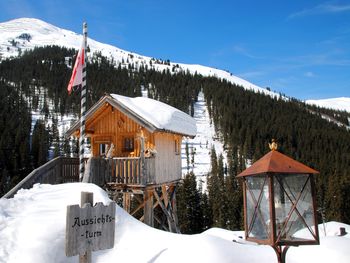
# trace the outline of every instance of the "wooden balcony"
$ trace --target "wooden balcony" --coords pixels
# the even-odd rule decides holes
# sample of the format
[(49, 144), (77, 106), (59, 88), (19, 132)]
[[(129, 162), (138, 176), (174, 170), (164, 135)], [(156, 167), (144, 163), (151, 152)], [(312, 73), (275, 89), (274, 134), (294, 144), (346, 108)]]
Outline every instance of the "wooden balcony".
[(90, 170), (89, 176), (85, 177), (86, 182), (94, 183), (101, 186), (107, 186), (108, 188), (115, 189), (138, 188), (142, 188), (150, 184), (154, 184), (155, 158), (128, 157), (116, 157), (108, 159), (93, 157), (88, 162), (86, 169)]
[[(144, 158), (143, 162), (141, 157), (121, 158), (116, 158), (108, 159), (93, 157), (90, 161), (90, 167), (86, 166), (86, 168), (90, 169), (90, 177), (87, 182), (94, 183), (102, 187), (107, 186), (120, 189), (129, 186), (142, 188), (149, 184), (154, 184), (155, 158)], [(10, 198), (14, 196), (19, 189), (28, 189), (37, 183), (58, 184), (79, 181), (79, 158), (57, 157), (34, 170), (12, 189), (2, 197), (6, 198)]]

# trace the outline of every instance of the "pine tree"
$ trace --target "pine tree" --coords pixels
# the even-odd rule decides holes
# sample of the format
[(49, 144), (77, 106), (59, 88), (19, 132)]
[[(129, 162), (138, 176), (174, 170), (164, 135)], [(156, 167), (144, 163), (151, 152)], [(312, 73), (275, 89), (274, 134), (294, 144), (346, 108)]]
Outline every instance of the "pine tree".
[(32, 151), (33, 161), (34, 167), (38, 167), (45, 163), (46, 163), (47, 159), (48, 159), (49, 139), (49, 134), (45, 127), (44, 122), (40, 120), (38, 120), (35, 125), (34, 127), (32, 141)]
[(207, 180), (208, 184), (207, 186), (208, 188), (208, 192), (209, 204), (211, 208), (212, 212), (212, 216), (213, 226), (216, 227), (221, 227), (222, 225), (222, 212), (221, 208), (222, 204), (222, 194), (221, 189), (223, 185), (220, 185), (219, 172), (217, 157), (216, 152), (214, 147), (212, 147), (211, 154), (211, 167), (212, 167), (211, 171), (208, 176)]
[(179, 225), (181, 233), (192, 234), (199, 233), (203, 230), (203, 226), (201, 206), (200, 194), (197, 188), (196, 177), (193, 173), (188, 173), (185, 177), (177, 192), (177, 199), (178, 215)]
[(213, 225), (213, 213), (210, 205), (208, 196), (206, 192), (202, 193), (201, 194), (201, 199), (200, 197), (201, 203), (200, 203), (202, 214), (202, 230), (204, 231), (212, 227)]

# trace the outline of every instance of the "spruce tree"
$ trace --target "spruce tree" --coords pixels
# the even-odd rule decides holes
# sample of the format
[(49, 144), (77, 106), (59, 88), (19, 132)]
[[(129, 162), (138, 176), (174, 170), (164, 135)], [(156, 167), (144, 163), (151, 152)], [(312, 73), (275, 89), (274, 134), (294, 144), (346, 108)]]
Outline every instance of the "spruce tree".
[(197, 188), (196, 176), (192, 173), (188, 173), (185, 177), (177, 192), (177, 200), (178, 214), (179, 226), (182, 233), (191, 234), (200, 233), (203, 229), (203, 224), (201, 206), (200, 194)]

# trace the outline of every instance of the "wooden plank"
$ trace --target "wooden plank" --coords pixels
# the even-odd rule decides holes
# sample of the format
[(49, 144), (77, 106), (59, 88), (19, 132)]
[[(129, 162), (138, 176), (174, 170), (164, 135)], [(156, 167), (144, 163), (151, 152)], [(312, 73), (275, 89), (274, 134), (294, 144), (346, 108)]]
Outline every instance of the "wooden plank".
[(124, 192), (123, 195), (123, 206), (124, 210), (128, 212), (129, 214), (130, 212), (130, 207), (131, 203), (130, 194), (129, 192)]
[(115, 182), (120, 183), (121, 183), (120, 168), (120, 160), (116, 159), (116, 167), (117, 177), (117, 181)]

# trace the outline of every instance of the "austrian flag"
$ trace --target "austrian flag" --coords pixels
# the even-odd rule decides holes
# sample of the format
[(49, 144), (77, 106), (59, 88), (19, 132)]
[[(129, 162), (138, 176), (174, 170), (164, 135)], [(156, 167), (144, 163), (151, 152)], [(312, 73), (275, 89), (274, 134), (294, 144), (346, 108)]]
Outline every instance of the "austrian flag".
[(84, 51), (84, 47), (82, 46), (78, 53), (74, 66), (72, 73), (71, 79), (70, 79), (67, 90), (68, 90), (68, 94), (70, 94), (74, 86), (81, 85), (82, 83), (82, 73), (85, 60), (84, 56), (85, 52)]

